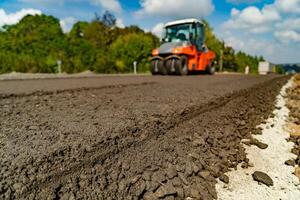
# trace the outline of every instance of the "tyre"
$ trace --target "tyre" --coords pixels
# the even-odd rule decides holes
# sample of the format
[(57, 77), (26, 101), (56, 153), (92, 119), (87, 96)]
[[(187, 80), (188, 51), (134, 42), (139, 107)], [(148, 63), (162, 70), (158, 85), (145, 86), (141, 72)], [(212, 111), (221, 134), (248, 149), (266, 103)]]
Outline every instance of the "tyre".
[(166, 68), (168, 76), (169, 75), (174, 75), (176, 72), (175, 66), (178, 65), (179, 61), (179, 59), (173, 58), (169, 58), (171, 59), (167, 59), (165, 63)]
[(213, 62), (207, 67), (206, 72), (206, 73), (210, 75), (214, 75), (216, 70), (216, 68), (214, 64), (214, 62)]
[(163, 60), (159, 59), (153, 59), (151, 62), (151, 66), (150, 68), (152, 75), (157, 75), (161, 74), (162, 75), (166, 75), (167, 73), (167, 72), (164, 66)]
[(188, 74), (188, 60), (186, 56), (182, 56), (180, 59), (180, 60), (177, 61), (175, 67), (176, 74), (179, 75), (184, 76)]

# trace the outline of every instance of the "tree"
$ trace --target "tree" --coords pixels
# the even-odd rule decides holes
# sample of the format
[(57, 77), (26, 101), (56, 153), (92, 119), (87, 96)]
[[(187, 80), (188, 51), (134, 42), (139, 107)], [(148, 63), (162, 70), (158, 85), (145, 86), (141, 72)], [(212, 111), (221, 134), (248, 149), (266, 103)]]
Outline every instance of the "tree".
[(18, 24), (5, 27), (6, 43), (1, 43), (0, 48), (1, 52), (4, 52), (8, 56), (3, 58), (4, 65), (11, 66), (10, 70), (14, 71), (29, 72), (54, 72), (57, 59), (65, 52), (66, 42), (65, 37), (60, 26), (59, 20), (51, 16), (41, 15), (32, 16), (28, 15), (23, 18)]
[(237, 70), (237, 64), (235, 58), (235, 52), (233, 48), (229, 46), (227, 46), (224, 48), (223, 55), (223, 63), (224, 69), (231, 71), (232, 71), (236, 72)]
[(109, 11), (105, 11), (105, 12), (102, 17), (102, 20), (101, 20), (106, 26), (111, 27), (115, 27), (116, 25), (116, 21), (117, 21), (115, 16), (111, 13)]
[(132, 33), (125, 35), (119, 37), (111, 46), (110, 51), (111, 59), (114, 60), (113, 66), (115, 67), (116, 71), (123, 72), (132, 72), (132, 66), (134, 61), (137, 61), (139, 64), (140, 69), (138, 70), (143, 71), (147, 70), (146, 67), (148, 63), (148, 59), (150, 55), (151, 50), (154, 48), (153, 43), (153, 39), (147, 35)]
[(205, 39), (205, 43), (209, 49), (215, 52), (217, 57), (217, 60), (220, 60), (221, 54), (221, 50), (225, 49), (224, 48), (224, 42), (220, 41), (215, 35), (213, 32), (213, 30), (207, 21), (204, 20), (205, 26), (205, 33), (206, 37)]
[[(62, 60), (62, 70), (69, 73), (74, 73), (89, 70), (101, 73), (114, 73), (131, 72), (133, 62), (137, 60), (139, 71), (147, 71), (148, 67), (151, 50), (159, 45), (159, 39), (151, 33), (145, 33), (144, 30), (137, 26), (131, 26), (123, 28), (116, 27), (116, 18), (108, 11), (101, 17), (96, 14), (95, 19), (91, 22), (76, 22), (69, 33), (64, 34), (62, 30), (58, 19), (54, 17), (45, 15), (25, 16), (18, 24), (0, 27), (0, 73), (4, 73), (13, 71), (24, 72), (42, 72), (53, 73), (57, 72), (57, 60)], [(252, 56), (241, 52), (235, 53), (232, 47), (225, 46), (224, 42), (218, 39), (215, 35), (208, 22), (205, 21), (206, 27), (206, 45), (217, 54), (217, 58), (219, 61), (221, 49), (223, 51), (224, 69), (231, 71), (236, 71), (243, 72), (246, 65), (250, 66), (253, 73), (257, 72), (258, 66), (258, 62), (264, 60), (263, 57)]]
[(263, 59), (262, 57), (258, 57), (249, 55), (240, 51), (236, 55), (236, 62), (238, 67), (238, 71), (240, 72), (244, 72), (246, 66), (249, 66), (252, 73), (258, 73), (258, 65), (259, 61)]

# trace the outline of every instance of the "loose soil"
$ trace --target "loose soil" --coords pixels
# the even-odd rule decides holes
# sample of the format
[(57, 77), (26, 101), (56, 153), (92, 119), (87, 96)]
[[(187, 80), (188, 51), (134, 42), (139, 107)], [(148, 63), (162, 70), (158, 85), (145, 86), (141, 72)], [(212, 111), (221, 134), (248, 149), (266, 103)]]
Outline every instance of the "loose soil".
[(194, 76), (189, 77), (126, 77), (93, 79), (55, 80), (8, 81), (0, 83), (0, 195), (0, 199), (159, 199), (183, 199), (189, 197), (196, 199), (210, 199), (217, 198), (215, 187), (218, 176), (226, 182), (225, 172), (242, 162), (249, 163), (240, 140), (251, 137), (251, 133), (258, 132), (255, 127), (268, 118), (274, 108), (274, 99), (289, 77), (267, 76), (262, 77), (248, 76)]
[(219, 200), (228, 200), (237, 199), (241, 200), (258, 199), (267, 199), (296, 200), (300, 199), (300, 182), (293, 174), (295, 168), (286, 164), (288, 163), (292, 164), (293, 159), (297, 157), (290, 152), (293, 147), (293, 142), (288, 142), (289, 132), (285, 130), (289, 114), (289, 110), (286, 105), (287, 99), (286, 100), (287, 93), (286, 92), (292, 85), (292, 80), (290, 80), (281, 90), (276, 99), (275, 108), (272, 115), (264, 122), (258, 126), (261, 130), (261, 134), (254, 134), (252, 139), (243, 139), (242, 142), (246, 150), (247, 156), (249, 160), (249, 167), (243, 164), (239, 165), (237, 170), (226, 173), (229, 178), (229, 184), (224, 184), (219, 181), (216, 187), (218, 194)]
[(297, 157), (295, 160), (291, 160), (286, 162), (287, 165), (295, 166), (295, 174), (299, 179), (300, 180), (300, 132), (300, 76), (298, 73), (293, 79), (293, 85), (288, 91), (288, 96), (287, 94), (288, 102), (288, 106), (290, 110), (290, 114), (289, 119), (290, 117), (290, 123), (287, 127), (288, 130), (290, 134), (290, 141), (294, 142), (295, 145), (292, 151)]

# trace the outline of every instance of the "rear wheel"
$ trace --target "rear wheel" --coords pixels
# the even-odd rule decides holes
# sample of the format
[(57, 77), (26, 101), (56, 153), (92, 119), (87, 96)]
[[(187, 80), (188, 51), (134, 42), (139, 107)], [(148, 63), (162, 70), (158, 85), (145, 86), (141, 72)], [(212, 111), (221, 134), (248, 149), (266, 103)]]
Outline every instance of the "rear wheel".
[(215, 64), (213, 61), (207, 68), (206, 70), (207, 74), (212, 75), (214, 75), (216, 70)]

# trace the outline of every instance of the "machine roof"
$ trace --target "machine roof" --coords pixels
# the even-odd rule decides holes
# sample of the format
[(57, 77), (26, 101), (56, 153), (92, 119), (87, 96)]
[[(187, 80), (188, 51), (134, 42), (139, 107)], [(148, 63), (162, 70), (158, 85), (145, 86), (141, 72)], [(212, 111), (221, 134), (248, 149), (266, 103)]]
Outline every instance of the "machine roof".
[(203, 22), (203, 21), (193, 18), (189, 18), (191, 19), (186, 19), (174, 21), (166, 23), (165, 26), (166, 27), (180, 24), (193, 23), (200, 23), (204, 25), (205, 25)]

